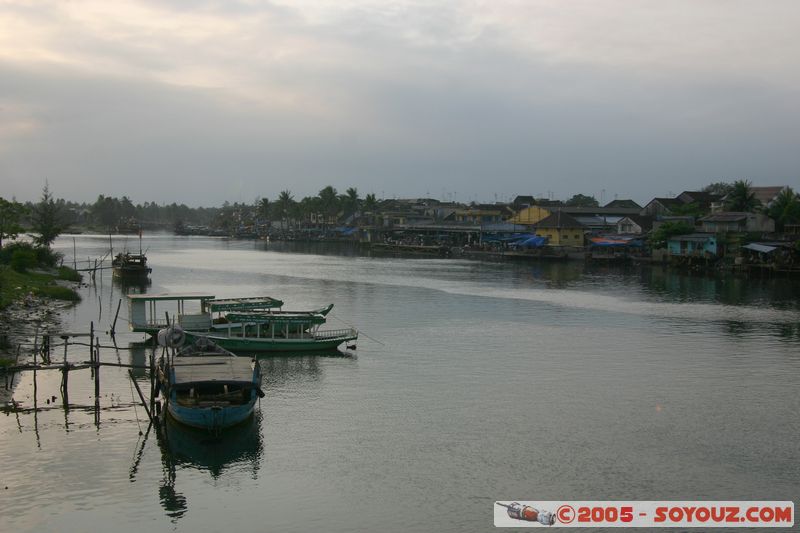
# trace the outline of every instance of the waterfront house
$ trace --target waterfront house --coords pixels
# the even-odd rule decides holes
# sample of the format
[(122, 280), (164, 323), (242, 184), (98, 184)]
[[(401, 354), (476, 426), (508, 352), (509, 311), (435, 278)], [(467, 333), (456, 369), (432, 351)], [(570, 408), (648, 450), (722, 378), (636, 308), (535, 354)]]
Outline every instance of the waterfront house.
[(717, 256), (719, 250), (716, 237), (713, 233), (694, 233), (690, 234), (670, 237), (667, 242), (667, 248), (670, 256), (700, 256), (704, 257)]
[(690, 204), (695, 204), (700, 212), (709, 212), (711, 207), (721, 201), (722, 197), (721, 195), (709, 192), (701, 191), (684, 191), (675, 198), (687, 205)]
[(712, 233), (743, 232), (761, 233), (766, 232), (770, 233), (775, 231), (775, 221), (765, 215), (760, 213), (740, 212), (718, 212), (700, 219), (702, 231)]
[(595, 233), (616, 232), (617, 223), (626, 216), (631, 215), (638, 214), (639, 209), (635, 207), (602, 207), (573, 206), (560, 208), (561, 211), (575, 218), (581, 225), (585, 229)]
[(446, 222), (466, 223), (481, 224), (487, 224), (503, 222), (510, 214), (505, 205), (487, 206), (486, 205), (476, 206), (478, 205), (454, 210), (448, 217), (443, 220)]
[(675, 198), (654, 198), (641, 210), (640, 214), (650, 216), (657, 218), (661, 216), (667, 216), (673, 214), (673, 210), (685, 205), (683, 201)]
[(631, 199), (615, 199), (610, 202), (603, 207), (608, 208), (616, 208), (633, 209), (640, 210), (643, 208), (637, 203)]
[(512, 205), (513, 209), (518, 210), (525, 208), (530, 207), (536, 204), (534, 197), (529, 195), (519, 195), (514, 198)]
[(779, 195), (785, 190), (789, 188), (789, 187), (785, 185), (783, 186), (751, 186), (750, 191), (761, 204), (762, 208), (770, 208)]
[(507, 221), (514, 224), (526, 224), (531, 225), (536, 224), (543, 220), (552, 214), (551, 210), (536, 205), (525, 208), (522, 209)]
[(535, 226), (535, 232), (537, 236), (548, 238), (549, 245), (556, 246), (583, 246), (584, 242), (584, 235), (586, 228), (579, 223), (574, 217), (562, 211), (557, 211), (538, 222)]
[(619, 220), (616, 225), (616, 232), (619, 234), (631, 234), (640, 235), (649, 232), (653, 226), (653, 218), (649, 216), (635, 215), (629, 215)]

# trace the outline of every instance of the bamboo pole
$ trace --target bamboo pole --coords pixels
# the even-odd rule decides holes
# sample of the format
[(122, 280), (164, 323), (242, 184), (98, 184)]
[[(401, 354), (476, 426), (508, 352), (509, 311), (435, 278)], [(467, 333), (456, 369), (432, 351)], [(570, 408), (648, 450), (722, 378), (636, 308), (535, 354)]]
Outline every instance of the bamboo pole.
[(149, 408), (142, 392), (137, 382), (134, 377), (132, 370), (129, 370), (129, 375), (138, 393), (143, 406), (149, 418), (153, 423), (157, 425), (157, 421), (153, 417)]
[(97, 345), (95, 354), (94, 373), (95, 380), (94, 381), (95, 397), (97, 402), (99, 402), (100, 388), (100, 366), (99, 362), (100, 356), (100, 342), (98, 337), (97, 341)]
[(115, 335), (115, 328), (120, 310), (122, 299), (120, 298), (118, 302), (118, 304), (113, 323), (112, 322), (111, 333), (112, 339)]
[[(93, 322), (94, 321), (90, 322), (90, 341), (89, 345), (90, 349), (90, 360), (92, 364), (94, 361), (94, 326)], [(92, 377), (94, 377), (94, 370), (92, 370)]]

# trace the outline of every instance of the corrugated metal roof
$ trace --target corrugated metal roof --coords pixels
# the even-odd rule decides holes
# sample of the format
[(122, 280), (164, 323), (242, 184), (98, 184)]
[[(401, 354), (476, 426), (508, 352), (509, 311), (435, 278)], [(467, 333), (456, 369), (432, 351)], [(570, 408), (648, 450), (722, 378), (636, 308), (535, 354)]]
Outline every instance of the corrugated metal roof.
[(668, 240), (682, 241), (686, 241), (703, 242), (714, 238), (714, 234), (704, 233), (691, 233), (693, 234), (682, 235), (670, 237)]
[(757, 243), (753, 243), (743, 246), (743, 248), (751, 250), (762, 253), (770, 253), (776, 250), (777, 247), (759, 244)]

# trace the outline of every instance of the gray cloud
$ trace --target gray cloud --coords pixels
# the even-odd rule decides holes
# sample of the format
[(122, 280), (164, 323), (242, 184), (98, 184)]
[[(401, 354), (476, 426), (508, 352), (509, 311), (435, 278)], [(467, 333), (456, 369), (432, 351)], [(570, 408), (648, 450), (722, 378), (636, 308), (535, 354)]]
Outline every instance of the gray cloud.
[[(798, 185), (800, 123), (798, 119), (795, 50), (785, 51), (786, 76), (777, 76), (780, 51), (762, 24), (763, 39), (751, 28), (745, 32), (760, 55), (771, 54), (767, 67), (749, 67), (754, 60), (731, 58), (732, 65), (705, 64), (718, 50), (698, 35), (698, 58), (683, 63), (670, 55), (662, 34), (638, 51), (619, 54), (620, 46), (640, 34), (608, 35), (597, 43), (598, 56), (549, 28), (558, 15), (543, 8), (537, 18), (513, 17), (513, 10), (490, 16), (456, 6), (397, 4), (385, 9), (359, 3), (348, 9), (327, 10), (245, 2), (170, 3), (119, 4), (128, 10), (126, 21), (102, 23), (102, 10), (36, 12), (19, 8), (11, 15), (43, 29), (17, 50), (0, 39), (0, 195), (34, 199), (47, 178), (58, 196), (90, 201), (98, 194), (127, 195), (133, 199), (210, 205), (274, 195), (288, 187), (298, 196), (313, 194), (327, 184), (395, 197), (458, 192), (458, 200), (492, 200), (518, 194), (553, 192), (562, 198), (578, 192), (641, 199), (702, 186), (712, 181), (747, 177), (759, 183)], [(540, 42), (519, 34), (527, 26), (533, 34), (544, 25)], [(689, 41), (675, 55), (682, 59), (693, 50)], [(570, 29), (588, 28), (600, 35), (588, 19)]]

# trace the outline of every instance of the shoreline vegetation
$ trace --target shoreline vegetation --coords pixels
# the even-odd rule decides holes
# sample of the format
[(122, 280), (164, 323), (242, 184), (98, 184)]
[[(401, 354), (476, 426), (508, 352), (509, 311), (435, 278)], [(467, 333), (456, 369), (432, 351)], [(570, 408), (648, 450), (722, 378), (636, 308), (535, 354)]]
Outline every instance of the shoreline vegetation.
[[(34, 335), (32, 325), (43, 330), (58, 329), (58, 310), (65, 304), (70, 304), (80, 301), (81, 297), (74, 287), (81, 282), (83, 275), (69, 267), (37, 264), (32, 267), (21, 268), (17, 261), (10, 264), (0, 264), (0, 369), (14, 363), (10, 353), (19, 340)], [(56, 259), (56, 255), (48, 250), (43, 255)], [(0, 253), (0, 261), (10, 254)], [(5, 247), (1, 252), (6, 252)]]
[[(54, 200), (47, 183), (43, 189), (41, 199), (37, 204), (26, 205), (0, 198), (0, 361), (13, 344), (12, 339), (25, 337), (31, 334), (31, 324), (39, 332), (41, 327), (54, 330), (58, 326), (57, 311), (54, 301), (76, 302), (82, 299), (72, 285), (81, 281), (82, 277), (76, 270), (63, 266), (63, 256), (53, 251), (50, 246), (54, 241), (69, 225), (64, 210), (63, 202)], [(16, 239), (26, 232), (25, 220), (30, 231), (32, 242)], [(7, 358), (0, 366), (9, 366)]]

